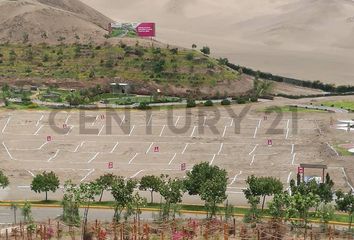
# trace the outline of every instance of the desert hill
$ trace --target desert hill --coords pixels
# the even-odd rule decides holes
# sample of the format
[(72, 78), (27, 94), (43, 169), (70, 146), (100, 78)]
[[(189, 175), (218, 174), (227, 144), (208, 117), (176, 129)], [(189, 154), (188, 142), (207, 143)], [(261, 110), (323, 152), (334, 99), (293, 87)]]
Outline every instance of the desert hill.
[(223, 0), (216, 1), (210, 0), (153, 0), (149, 1), (133, 0), (128, 1), (122, 0), (81, 0), (84, 2), (114, 19), (121, 21), (157, 21), (158, 40), (189, 47), (195, 42), (198, 46), (209, 45), (215, 56), (228, 57), (231, 62), (282, 75), (304, 79), (319, 80), (339, 84), (352, 84), (354, 77), (354, 69), (351, 65), (354, 61), (354, 2), (350, 0)]
[(0, 42), (29, 42), (34, 43), (38, 42), (57, 43), (61, 41), (69, 42), (80, 41), (85, 41), (103, 39), (106, 33), (105, 28), (111, 20), (95, 10), (81, 2), (77, 0), (0, 0)]

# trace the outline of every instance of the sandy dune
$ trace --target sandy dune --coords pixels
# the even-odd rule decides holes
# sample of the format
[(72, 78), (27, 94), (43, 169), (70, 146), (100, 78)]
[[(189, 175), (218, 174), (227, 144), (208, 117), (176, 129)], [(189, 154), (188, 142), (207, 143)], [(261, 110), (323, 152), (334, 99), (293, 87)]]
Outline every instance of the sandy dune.
[(224, 56), (236, 63), (271, 72), (299, 78), (318, 80), (340, 84), (353, 84), (354, 70), (352, 66), (354, 62), (354, 2), (349, 0), (217, 0), (152, 0), (148, 1), (136, 0), (81, 0), (117, 21), (156, 21), (158, 25), (158, 39), (174, 44), (189, 47), (194, 43), (211, 46), (214, 56)]
[(77, 41), (77, 35), (82, 41), (99, 38), (104, 39), (105, 29), (111, 20), (78, 0), (19, 0), (15, 1), (5, 0), (0, 0), (0, 42), (4, 42), (8, 41), (15, 42), (22, 42), (24, 37), (24, 33), (28, 34), (29, 42), (37, 42), (58, 43), (58, 39), (61, 37), (66, 39), (66, 42), (72, 42)]

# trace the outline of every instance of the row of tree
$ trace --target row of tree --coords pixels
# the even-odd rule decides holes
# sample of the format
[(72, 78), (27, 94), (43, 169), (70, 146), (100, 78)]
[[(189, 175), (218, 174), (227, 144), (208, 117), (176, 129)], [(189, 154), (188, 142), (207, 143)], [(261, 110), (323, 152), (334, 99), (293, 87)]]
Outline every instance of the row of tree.
[[(106, 174), (91, 182), (75, 184), (70, 181), (64, 182), (64, 193), (62, 202), (63, 208), (63, 221), (74, 225), (80, 223), (79, 207), (84, 205), (85, 209), (83, 219), (86, 224), (89, 208), (94, 201), (101, 201), (105, 190), (109, 191), (114, 200), (114, 220), (119, 221), (128, 218), (133, 215), (139, 216), (142, 208), (147, 204), (147, 200), (138, 194), (137, 189), (150, 192), (150, 202), (154, 203), (154, 193), (159, 193), (161, 197), (161, 210), (160, 215), (162, 219), (168, 219), (175, 216), (178, 211), (184, 193), (191, 195), (198, 195), (205, 203), (205, 208), (208, 213), (207, 218), (214, 218), (219, 210), (218, 206), (227, 200), (226, 192), (228, 179), (226, 171), (216, 166), (211, 166), (207, 161), (194, 166), (187, 174), (186, 179), (172, 178), (167, 175), (156, 176), (147, 174), (138, 181), (134, 179), (127, 179), (111, 174)], [(314, 180), (303, 182), (298, 174), (297, 180), (291, 180), (289, 188), (285, 190), (281, 181), (273, 177), (263, 177), (249, 176), (246, 181), (247, 187), (243, 192), (251, 207), (244, 220), (253, 223), (257, 222), (264, 208), (267, 196), (273, 196), (272, 200), (268, 202), (268, 212), (275, 221), (288, 221), (296, 227), (308, 228), (309, 217), (318, 217), (325, 225), (333, 218), (335, 210), (347, 213), (349, 217), (349, 228), (351, 228), (354, 212), (354, 196), (351, 192), (333, 191), (334, 182), (327, 173), (325, 180), (320, 184)], [(44, 172), (35, 176), (31, 184), (31, 189), (38, 193), (44, 192), (47, 200), (48, 192), (55, 192), (59, 187), (60, 181), (54, 172)], [(4, 188), (9, 185), (9, 180), (0, 170), (0, 188)], [(261, 203), (261, 209), (257, 208)]]
[[(280, 180), (273, 177), (262, 177), (250, 176), (246, 179), (247, 187), (244, 191), (245, 196), (251, 206), (249, 212), (246, 216), (246, 221), (256, 223), (259, 219), (261, 212), (264, 208), (265, 200), (267, 196), (273, 196), (272, 200), (268, 202), (268, 210), (273, 219), (280, 222), (289, 221), (295, 227), (300, 227), (305, 229), (305, 234), (308, 227), (308, 222), (311, 217), (319, 217), (325, 230), (328, 223), (334, 216), (335, 210), (347, 213), (349, 216), (349, 230), (353, 220), (354, 210), (354, 196), (352, 192), (346, 193), (340, 190), (336, 191), (333, 190), (334, 183), (328, 173), (322, 183), (317, 183), (315, 179), (307, 182), (302, 181), (298, 173), (297, 180), (291, 179), (289, 189), (284, 189), (283, 185)], [(257, 208), (261, 202), (261, 211)]]

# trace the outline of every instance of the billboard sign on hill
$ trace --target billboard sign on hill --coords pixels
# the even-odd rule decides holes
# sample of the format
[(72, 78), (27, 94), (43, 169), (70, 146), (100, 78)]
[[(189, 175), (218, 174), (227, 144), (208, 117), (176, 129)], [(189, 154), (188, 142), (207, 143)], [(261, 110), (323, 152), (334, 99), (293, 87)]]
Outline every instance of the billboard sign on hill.
[(121, 23), (115, 22), (117, 23), (110, 23), (109, 26), (109, 32), (111, 37), (155, 37), (156, 34), (155, 29), (155, 23), (150, 22), (140, 23)]

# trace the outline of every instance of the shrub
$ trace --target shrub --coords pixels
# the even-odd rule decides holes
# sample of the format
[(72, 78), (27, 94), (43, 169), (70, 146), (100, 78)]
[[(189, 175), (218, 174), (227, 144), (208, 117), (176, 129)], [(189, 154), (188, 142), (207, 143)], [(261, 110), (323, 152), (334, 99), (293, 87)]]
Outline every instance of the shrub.
[(210, 48), (208, 46), (204, 46), (200, 51), (205, 54), (208, 55), (210, 54)]
[(208, 101), (204, 102), (204, 106), (208, 107), (209, 106), (213, 106), (213, 102), (210, 100), (206, 100)]
[(194, 58), (194, 54), (191, 52), (190, 52), (186, 55), (186, 59), (190, 61), (192, 61)]
[(188, 99), (187, 102), (187, 108), (191, 108), (196, 107), (196, 103), (195, 100), (191, 99)]
[(248, 101), (243, 97), (240, 97), (236, 99), (236, 102), (239, 104), (244, 104)]
[(231, 101), (227, 99), (223, 99), (221, 102), (221, 105), (230, 105), (231, 103)]
[(141, 102), (138, 106), (137, 108), (140, 110), (146, 110), (151, 109), (151, 108), (148, 103), (144, 102)]

